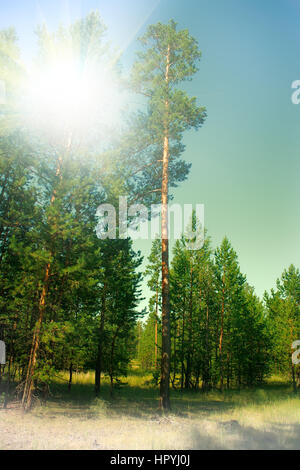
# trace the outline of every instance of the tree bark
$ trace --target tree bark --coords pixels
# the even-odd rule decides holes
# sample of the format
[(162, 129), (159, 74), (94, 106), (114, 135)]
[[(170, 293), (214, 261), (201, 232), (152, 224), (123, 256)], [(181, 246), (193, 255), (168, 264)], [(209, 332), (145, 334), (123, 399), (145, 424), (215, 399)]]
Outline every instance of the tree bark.
[(190, 272), (190, 290), (189, 295), (190, 293), (189, 304), (188, 329), (188, 349), (187, 360), (186, 371), (185, 384), (185, 388), (188, 389), (190, 388), (191, 380), (191, 371), (192, 367), (191, 363), (191, 359), (193, 347), (193, 331), (192, 327), (193, 327), (192, 323), (193, 309), (193, 267), (192, 265)]
[(158, 287), (157, 285), (156, 294), (156, 308), (155, 325), (155, 371), (157, 370), (157, 366), (158, 348)]
[(222, 298), (221, 321), (221, 327), (219, 344), (219, 348), (220, 368), (220, 390), (223, 391), (224, 374), (223, 367), (223, 349), (222, 351), (223, 344), (224, 324), (224, 320), (225, 300), (225, 271), (223, 277)]
[(69, 375), (68, 390), (70, 393), (72, 385), (73, 369), (73, 364), (71, 360), (69, 370)]
[(106, 300), (106, 285), (104, 285), (102, 297), (102, 304), (100, 324), (99, 328), (98, 347), (97, 358), (96, 362), (95, 375), (95, 393), (97, 397), (98, 397), (100, 393), (101, 381), (101, 376), (103, 365), (102, 357), (103, 355), (103, 335), (105, 322)]
[(205, 392), (206, 391), (210, 389), (210, 366), (209, 362), (210, 358), (209, 334), (209, 312), (208, 299), (206, 299), (207, 304), (206, 309), (206, 314), (205, 335), (205, 349), (206, 347), (205, 356), (204, 375), (203, 379), (202, 388)]
[(182, 323), (182, 328), (181, 347), (181, 390), (183, 390), (184, 386), (184, 377), (185, 373), (184, 360), (184, 354), (185, 334), (185, 292), (184, 295), (184, 302), (183, 306)]
[(112, 342), (110, 360), (110, 366), (109, 370), (110, 380), (110, 395), (112, 399), (113, 397), (113, 393), (114, 375), (114, 363), (113, 365), (115, 348), (116, 339), (117, 339), (120, 328), (120, 326), (119, 326), (116, 331), (113, 337)]

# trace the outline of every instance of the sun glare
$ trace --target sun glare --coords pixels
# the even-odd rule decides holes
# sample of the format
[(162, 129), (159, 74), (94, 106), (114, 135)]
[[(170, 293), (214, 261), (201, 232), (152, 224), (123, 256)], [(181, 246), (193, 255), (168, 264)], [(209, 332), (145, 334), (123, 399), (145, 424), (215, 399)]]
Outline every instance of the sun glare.
[(43, 126), (48, 129), (69, 129), (84, 132), (92, 126), (101, 126), (105, 128), (116, 125), (119, 119), (123, 101), (122, 94), (113, 74), (108, 70), (93, 70), (93, 68), (80, 68), (76, 63), (63, 61), (53, 64), (42, 69), (34, 69), (28, 76), (28, 82), (26, 87), (25, 100), (28, 114), (32, 123), (36, 126)]

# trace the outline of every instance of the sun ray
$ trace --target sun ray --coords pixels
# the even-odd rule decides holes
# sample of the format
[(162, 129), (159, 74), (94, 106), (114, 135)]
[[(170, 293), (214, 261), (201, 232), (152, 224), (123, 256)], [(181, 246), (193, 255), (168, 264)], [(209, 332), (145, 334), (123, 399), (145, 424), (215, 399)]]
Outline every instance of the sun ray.
[(148, 11), (145, 17), (141, 20), (125, 42), (120, 51), (120, 55), (121, 57), (124, 53), (134, 41), (136, 38), (139, 32), (143, 27), (153, 13), (158, 7), (161, 2), (161, 0), (156, 0), (156, 2), (150, 7), (150, 11)]

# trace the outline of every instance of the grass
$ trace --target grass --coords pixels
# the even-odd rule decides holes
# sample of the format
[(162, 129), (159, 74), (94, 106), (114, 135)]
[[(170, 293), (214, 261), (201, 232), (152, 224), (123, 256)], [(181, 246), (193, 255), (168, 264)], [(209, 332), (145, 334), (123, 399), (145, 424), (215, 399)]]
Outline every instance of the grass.
[(67, 391), (67, 374), (61, 374), (51, 386), (51, 395), (46, 405), (42, 406), (37, 404), (30, 414), (25, 415), (19, 410), (11, 407), (6, 410), (0, 410), (0, 449), (160, 449), (300, 449), (300, 397), (294, 394), (289, 383), (279, 377), (273, 377), (262, 387), (240, 390), (203, 392), (171, 390), (172, 412), (167, 416), (161, 416), (158, 412), (158, 388), (151, 383), (151, 374), (133, 368), (128, 377), (122, 379), (123, 385), (115, 391), (113, 400), (110, 396), (108, 379), (102, 378), (101, 398), (95, 398), (93, 384), (94, 376), (92, 372), (75, 374), (71, 392)]

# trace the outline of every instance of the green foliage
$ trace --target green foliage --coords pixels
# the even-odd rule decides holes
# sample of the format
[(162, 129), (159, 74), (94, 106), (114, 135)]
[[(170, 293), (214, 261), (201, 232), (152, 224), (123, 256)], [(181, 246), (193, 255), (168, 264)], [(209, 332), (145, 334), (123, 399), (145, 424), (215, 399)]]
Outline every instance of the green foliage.
[(263, 380), (269, 372), (267, 328), (262, 305), (246, 282), (245, 278), (240, 271), (237, 256), (226, 237), (213, 256), (208, 237), (200, 251), (188, 251), (185, 236), (175, 244), (171, 275), (171, 289), (173, 328), (172, 333), (172, 349), (173, 387), (196, 388), (201, 384), (203, 390), (207, 390), (219, 384), (222, 389), (225, 381), (228, 389), (231, 385), (252, 385)]
[(154, 374), (156, 374), (159, 369), (160, 359), (159, 361), (161, 346), (161, 240), (157, 238), (153, 242), (151, 252), (148, 258), (148, 264), (144, 274), (148, 279), (148, 286), (153, 294), (149, 300), (149, 314), (145, 324), (139, 323), (137, 332), (138, 340), (138, 348), (137, 357), (141, 365), (142, 369), (147, 370), (154, 369)]
[[(105, 340), (103, 372), (109, 373), (113, 380), (125, 372), (132, 355), (132, 334), (138, 314), (138, 308), (140, 275), (136, 272), (141, 262), (140, 254), (133, 251), (131, 240), (101, 241), (96, 237), (97, 209), (101, 203), (115, 202), (119, 194), (119, 186), (109, 184), (117, 176), (112, 157), (112, 143), (107, 153), (107, 138), (103, 145), (72, 133), (66, 141), (65, 133), (59, 137), (55, 134), (52, 140), (41, 131), (30, 132), (24, 128), (20, 129), (17, 120), (11, 130), (0, 137), (0, 267), (0, 331), (7, 344), (12, 376), (19, 370), (21, 386), (25, 379), (35, 340), (37, 347), (37, 360), (33, 372), (34, 380), (48, 385), (60, 369), (83, 369), (92, 363), (94, 367), (100, 314), (104, 296), (106, 302), (107, 312), (103, 335)], [(82, 61), (93, 61), (98, 66), (106, 61), (107, 47), (103, 39), (105, 28), (98, 14), (93, 13), (66, 29), (60, 28), (57, 33), (51, 34), (43, 27), (39, 32), (39, 67), (45, 66), (60, 57), (72, 53)], [(4, 41), (12, 56), (16, 54), (15, 37), (12, 32), (3, 32), (0, 36), (0, 50)], [(0, 72), (7, 68), (7, 62), (0, 62)]]
[(281, 278), (277, 280), (277, 290), (272, 290), (270, 294), (265, 293), (264, 299), (265, 301), (269, 335), (271, 342), (271, 348), (270, 355), (272, 362), (272, 371), (276, 373), (281, 373), (292, 376), (295, 388), (296, 385), (295, 368), (291, 359), (292, 353), (292, 343), (299, 339), (300, 329), (300, 315), (299, 302), (300, 298), (299, 294), (300, 290), (300, 274), (298, 269), (293, 265), (283, 272)]

